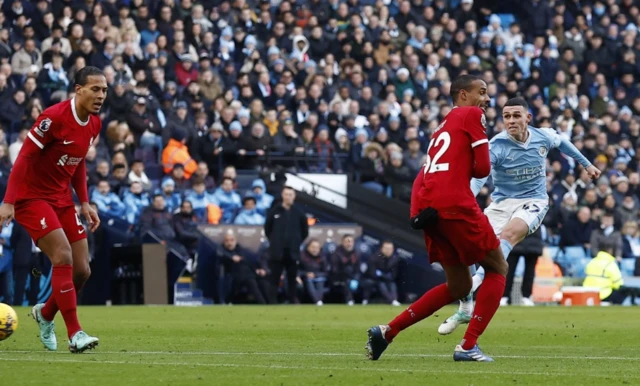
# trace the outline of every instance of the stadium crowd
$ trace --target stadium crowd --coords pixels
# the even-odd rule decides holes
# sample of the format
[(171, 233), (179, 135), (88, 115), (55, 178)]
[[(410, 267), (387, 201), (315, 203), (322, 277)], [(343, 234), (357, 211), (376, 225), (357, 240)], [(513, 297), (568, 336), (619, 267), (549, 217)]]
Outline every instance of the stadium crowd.
[[(619, 240), (615, 255), (618, 259), (640, 257), (639, 213), (640, 209), (640, 7), (632, 0), (522, 0), (516, 14), (500, 14), (489, 5), (471, 0), (328, 0), (246, 0), (224, 1), (202, 0), (4, 0), (0, 15), (0, 183), (6, 188), (7, 177), (30, 127), (44, 108), (73, 96), (73, 74), (88, 64), (104, 69), (110, 90), (102, 112), (103, 134), (86, 155), (91, 198), (99, 210), (143, 229), (155, 228), (164, 237), (181, 241), (188, 251), (193, 245), (192, 231), (197, 223), (262, 225), (272, 200), (260, 179), (245, 191), (237, 191), (236, 169), (264, 170), (273, 168), (320, 173), (347, 173), (373, 191), (408, 202), (413, 178), (423, 163), (431, 134), (451, 108), (449, 88), (452, 79), (463, 72), (481, 75), (489, 85), (491, 105), (486, 114), (489, 137), (504, 129), (500, 109), (509, 97), (524, 96), (530, 103), (534, 127), (552, 127), (571, 140), (604, 174), (598, 181), (590, 181), (580, 166), (551, 149), (546, 173), (552, 206), (545, 221), (544, 241), (561, 246), (581, 246), (595, 254), (603, 237)], [(477, 198), (483, 208), (487, 203), (490, 185)]]

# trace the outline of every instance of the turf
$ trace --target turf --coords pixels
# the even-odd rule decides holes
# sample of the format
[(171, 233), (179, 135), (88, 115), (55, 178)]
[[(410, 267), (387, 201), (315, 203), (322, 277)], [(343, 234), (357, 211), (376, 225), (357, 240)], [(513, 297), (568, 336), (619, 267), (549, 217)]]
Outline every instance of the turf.
[(28, 316), (29, 309), (19, 308), (20, 327), (12, 337), (0, 343), (0, 382), (4, 385), (66, 385), (70, 384), (117, 385), (403, 385), (595, 385), (640, 384), (640, 368), (636, 364), (640, 351), (637, 346), (639, 312), (637, 308), (573, 308), (551, 307), (525, 308), (510, 307), (501, 309), (481, 341), (483, 349), (496, 359), (496, 363), (454, 363), (451, 357), (453, 349), (463, 334), (462, 328), (450, 336), (440, 337), (436, 331), (438, 325), (454, 308), (449, 308), (401, 334), (378, 362), (370, 362), (364, 357), (365, 330), (373, 324), (385, 323), (402, 309), (388, 306), (300, 306), (290, 307), (227, 306), (193, 308), (159, 307), (80, 307), (80, 318), (87, 331), (102, 338), (99, 348), (91, 352), (75, 355), (67, 352), (63, 321), (57, 316), (59, 351), (55, 353), (45, 352), (39, 341), (36, 325)]

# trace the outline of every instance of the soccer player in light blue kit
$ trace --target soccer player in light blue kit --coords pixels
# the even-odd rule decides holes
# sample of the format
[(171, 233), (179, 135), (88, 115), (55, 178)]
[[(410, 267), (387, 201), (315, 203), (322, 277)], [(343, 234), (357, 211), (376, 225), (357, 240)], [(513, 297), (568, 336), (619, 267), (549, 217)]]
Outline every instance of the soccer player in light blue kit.
[[(586, 159), (572, 143), (558, 134), (555, 130), (548, 128), (536, 128), (529, 126), (532, 116), (529, 112), (529, 107), (524, 98), (511, 98), (504, 106), (502, 115), (506, 130), (495, 136), (490, 142), (490, 157), (492, 169), (491, 174), (495, 189), (491, 196), (493, 201), (484, 211), (500, 241), (503, 254), (506, 259), (515, 245), (538, 229), (549, 208), (546, 184), (546, 158), (550, 148), (557, 148), (563, 153), (573, 158), (585, 168), (591, 178), (597, 179), (602, 173)], [(469, 323), (472, 317), (473, 307), (473, 293), (480, 285), (484, 277), (484, 270), (480, 267), (473, 277), (472, 293), (461, 302), (459, 310), (440, 325), (438, 331), (442, 335), (450, 334), (461, 324)], [(486, 182), (486, 178), (481, 180), (471, 179), (471, 189), (476, 196)]]

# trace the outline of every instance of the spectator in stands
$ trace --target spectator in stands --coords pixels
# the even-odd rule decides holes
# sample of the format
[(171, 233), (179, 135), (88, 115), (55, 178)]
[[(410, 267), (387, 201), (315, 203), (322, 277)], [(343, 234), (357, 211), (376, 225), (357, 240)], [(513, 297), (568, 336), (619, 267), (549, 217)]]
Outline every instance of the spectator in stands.
[(118, 218), (123, 218), (125, 213), (126, 207), (116, 193), (111, 192), (111, 187), (108, 181), (102, 179), (98, 184), (96, 189), (93, 193), (91, 199), (92, 202), (96, 203), (99, 211), (110, 216)]
[(218, 187), (212, 197), (215, 201), (222, 211), (222, 223), (227, 224), (231, 224), (242, 205), (242, 200), (239, 194), (233, 189), (234, 182), (229, 178), (223, 178), (219, 188)]
[(253, 196), (256, 200), (256, 208), (259, 214), (265, 216), (271, 207), (274, 200), (274, 197), (266, 192), (266, 185), (262, 179), (258, 178), (252, 182), (252, 192)]
[(186, 133), (181, 129), (175, 129), (169, 142), (162, 152), (162, 163), (166, 174), (173, 170), (175, 165), (181, 164), (183, 166), (184, 174), (184, 178), (188, 180), (197, 169), (197, 163), (191, 156), (186, 145)]
[(9, 156), (12, 165), (14, 163), (27, 137), (30, 127), (28, 128), (23, 128), (20, 132), (18, 137), (16, 141), (9, 145)]
[(165, 179), (172, 179), (174, 182), (177, 193), (184, 193), (188, 189), (190, 185), (190, 181), (185, 178), (184, 166), (181, 164), (174, 165), (170, 176), (165, 177)]
[(206, 192), (206, 187), (202, 179), (193, 180), (193, 189), (185, 192), (185, 200), (190, 202), (192, 204), (193, 212), (200, 222), (205, 223), (209, 217), (209, 211), (214, 211), (220, 212), (219, 204), (215, 196)]
[(162, 149), (162, 128), (156, 116), (147, 110), (147, 99), (143, 97), (138, 97), (133, 107), (127, 115), (126, 120), (129, 127), (135, 139), (136, 144), (144, 148), (155, 148), (159, 150)]
[(591, 219), (591, 210), (586, 206), (580, 208), (576, 215), (567, 221), (562, 228), (561, 232), (560, 247), (571, 246), (582, 246), (586, 250), (590, 249), (591, 237), (596, 228), (596, 224)]
[(282, 202), (271, 209), (267, 215), (264, 227), (265, 235), (269, 241), (269, 269), (271, 273), (272, 299), (277, 299), (277, 292), (282, 272), (286, 270), (286, 278), (288, 299), (290, 304), (297, 304), (298, 300), (296, 296), (297, 280), (297, 265), (300, 258), (300, 247), (304, 240), (308, 237), (309, 229), (306, 214), (295, 205), (296, 194), (293, 188), (285, 186), (282, 191)]
[[(283, 155), (292, 157), (297, 156), (302, 156), (304, 149), (303, 142), (294, 129), (294, 123), (292, 119), (288, 118), (283, 121), (282, 127), (282, 131), (275, 136), (273, 140), (273, 146), (276, 151), (285, 153)], [(293, 168), (298, 167), (296, 163), (292, 161), (282, 161), (277, 163), (285, 168)]]
[(386, 182), (384, 179), (384, 172), (386, 161), (386, 154), (380, 144), (376, 143), (370, 143), (364, 150), (365, 157), (361, 158), (357, 166), (360, 182), (364, 187), (378, 193), (383, 193)]
[(403, 157), (404, 162), (409, 168), (412, 174), (416, 174), (423, 164), (423, 160), (424, 154), (420, 149), (421, 145), (419, 139), (415, 138), (408, 141), (408, 149), (404, 152)]
[(599, 228), (592, 231), (590, 240), (591, 252), (592, 257), (595, 257), (602, 249), (601, 245), (606, 245), (607, 250), (611, 249), (610, 253), (614, 255), (619, 262), (621, 259), (623, 250), (621, 233), (614, 228), (614, 215), (610, 212), (605, 212), (601, 219)]
[(187, 200), (183, 201), (179, 212), (173, 215), (173, 219), (175, 227), (176, 239), (181, 243), (182, 243), (188, 252), (190, 257), (194, 258), (197, 252), (198, 242), (201, 236), (201, 234), (198, 229), (198, 218), (194, 214), (191, 202)]
[(408, 166), (404, 162), (402, 153), (395, 151), (391, 153), (391, 161), (385, 168), (385, 178), (392, 188), (392, 196), (405, 202), (410, 202), (411, 198), (411, 192), (413, 181), (415, 178), (415, 172), (412, 172)]
[(152, 205), (146, 208), (142, 214), (140, 220), (140, 231), (141, 237), (150, 232), (160, 239), (163, 245), (174, 249), (183, 256), (187, 256), (188, 254), (183, 245), (176, 240), (176, 235), (173, 222), (173, 215), (166, 210), (166, 204), (163, 196), (157, 193), (153, 198)]
[(205, 162), (210, 170), (218, 170), (222, 164), (222, 159), (224, 150), (229, 147), (228, 141), (224, 136), (224, 129), (221, 123), (215, 122), (210, 128), (208, 134), (198, 138), (195, 142), (193, 156), (200, 162)]
[(383, 241), (379, 252), (371, 256), (367, 262), (367, 270), (365, 274), (366, 279), (363, 282), (363, 305), (367, 305), (370, 299), (372, 290), (375, 287), (383, 297), (386, 303), (395, 306), (399, 306), (397, 285), (396, 283), (398, 272), (399, 257), (395, 253), (395, 246), (391, 240)]
[(264, 225), (265, 221), (265, 217), (259, 213), (256, 207), (256, 199), (251, 193), (247, 193), (242, 201), (243, 207), (239, 212), (235, 218), (233, 223), (236, 225)]
[(514, 247), (508, 258), (509, 268), (504, 296), (501, 300), (501, 305), (513, 304), (511, 297), (513, 282), (515, 275), (516, 268), (521, 257), (524, 258), (525, 268), (521, 286), (522, 296), (521, 305), (526, 306), (534, 306), (535, 304), (531, 298), (535, 276), (536, 265), (539, 257), (542, 255), (544, 246), (542, 239), (542, 232), (540, 228), (535, 232), (524, 239), (524, 240)]
[(88, 186), (96, 186), (100, 180), (108, 180), (110, 173), (110, 166), (109, 162), (105, 160), (102, 160), (97, 163), (97, 165), (94, 171), (88, 173)]
[(140, 160), (134, 160), (131, 165), (131, 170), (128, 176), (128, 180), (129, 184), (133, 184), (135, 182), (139, 182), (141, 185), (144, 191), (150, 191), (152, 188), (152, 182), (145, 173), (145, 168), (144, 163)]
[(620, 290), (624, 283), (620, 269), (615, 263), (617, 259), (615, 254), (618, 247), (616, 240), (603, 239), (594, 257), (585, 268), (586, 277), (583, 283), (583, 287), (600, 288), (600, 297), (601, 301), (616, 304), (621, 304), (626, 297), (625, 291)]
[(160, 194), (163, 196), (167, 210), (171, 213), (173, 213), (179, 209), (182, 201), (180, 193), (175, 192), (175, 183), (173, 179), (167, 178), (162, 182), (161, 187), (162, 191)]
[(0, 123), (9, 132), (16, 131), (20, 128), (18, 126), (24, 115), (26, 103), (26, 98), (24, 90), (15, 90), (13, 93), (13, 97), (2, 101), (2, 109), (0, 109)]
[(326, 258), (322, 253), (322, 248), (320, 242), (316, 239), (310, 239), (301, 255), (300, 266), (301, 277), (304, 282), (305, 289), (312, 302), (319, 306), (323, 306), (323, 300), (325, 287), (325, 283), (327, 279), (329, 267)]
[(244, 157), (244, 167), (248, 169), (258, 169), (260, 165), (259, 158), (265, 155), (265, 152), (268, 148), (271, 142), (271, 138), (265, 134), (265, 126), (260, 122), (256, 122), (252, 126), (250, 135), (246, 137), (244, 141), (242, 141), (239, 147), (238, 154), (242, 157)]
[(137, 225), (141, 214), (144, 209), (150, 205), (150, 201), (148, 195), (143, 190), (142, 184), (135, 180), (131, 185), (128, 192), (125, 192), (123, 201), (125, 208), (125, 219), (132, 225)]
[(194, 174), (191, 179), (192, 183), (196, 179), (200, 179), (205, 182), (206, 192), (213, 192), (216, 186), (214, 178), (209, 174), (209, 170), (208, 166), (206, 162), (198, 162), (198, 168)]
[(111, 186), (111, 191), (119, 195), (120, 195), (127, 189), (129, 185), (127, 173), (127, 169), (126, 164), (122, 163), (114, 164), (111, 176), (110, 176), (108, 181)]
[(341, 288), (343, 296), (343, 300), (351, 307), (354, 303), (353, 293), (358, 289), (361, 274), (360, 269), (360, 265), (361, 261), (360, 256), (355, 249), (355, 241), (352, 235), (344, 234), (341, 244), (331, 256), (331, 264), (330, 279), (333, 286)]
[(640, 234), (638, 230), (638, 223), (635, 221), (629, 221), (624, 224), (622, 231), (623, 250), (622, 255), (623, 258), (640, 258)]
[(14, 74), (23, 75), (23, 76), (32, 73), (38, 74), (42, 67), (42, 53), (37, 49), (35, 39), (28, 39), (24, 41), (24, 45), (13, 55), (11, 62), (11, 67)]
[(238, 294), (243, 287), (246, 287), (254, 299), (259, 304), (266, 304), (265, 298), (261, 292), (256, 279), (257, 270), (261, 268), (253, 257), (243, 248), (237, 243), (237, 239), (233, 233), (230, 232), (225, 234), (223, 245), (218, 250), (218, 255), (222, 262), (226, 274), (230, 276), (232, 283), (231, 290), (227, 297), (226, 301), (230, 303)]

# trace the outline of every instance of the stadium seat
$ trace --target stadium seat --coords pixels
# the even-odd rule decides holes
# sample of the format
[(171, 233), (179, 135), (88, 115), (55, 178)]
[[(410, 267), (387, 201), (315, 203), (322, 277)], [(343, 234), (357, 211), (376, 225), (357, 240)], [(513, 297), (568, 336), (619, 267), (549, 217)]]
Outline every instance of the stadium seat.
[(623, 258), (620, 264), (620, 269), (622, 273), (623, 277), (633, 277), (636, 263), (636, 259), (634, 258)]
[(164, 177), (164, 173), (163, 169), (161, 165), (155, 165), (147, 164), (145, 170), (145, 172), (149, 179), (154, 180), (160, 180)]

